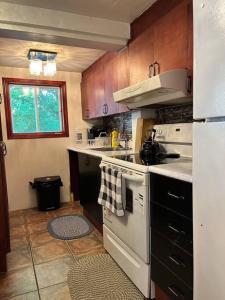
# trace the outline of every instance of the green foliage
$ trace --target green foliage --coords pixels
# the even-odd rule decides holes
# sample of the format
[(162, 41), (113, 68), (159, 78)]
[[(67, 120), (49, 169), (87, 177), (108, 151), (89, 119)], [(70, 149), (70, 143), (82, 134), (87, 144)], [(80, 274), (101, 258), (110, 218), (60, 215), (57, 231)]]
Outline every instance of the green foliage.
[(11, 85), (10, 88), (11, 114), (12, 114), (13, 132), (16, 133), (55, 132), (60, 132), (62, 129), (61, 115), (60, 94), (59, 88), (55, 87), (21, 86), (23, 85)]
[(39, 122), (40, 131), (43, 132), (58, 132), (62, 130), (61, 125), (61, 120), (60, 122), (61, 117), (60, 100), (59, 89), (55, 88), (46, 88), (43, 87), (39, 88), (38, 100)]

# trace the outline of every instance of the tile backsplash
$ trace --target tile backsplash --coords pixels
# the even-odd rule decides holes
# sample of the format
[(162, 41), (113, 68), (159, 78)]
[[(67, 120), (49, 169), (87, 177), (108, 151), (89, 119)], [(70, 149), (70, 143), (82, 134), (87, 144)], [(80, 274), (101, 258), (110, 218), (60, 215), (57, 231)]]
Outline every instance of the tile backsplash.
[(183, 123), (189, 123), (193, 122), (193, 104), (191, 103), (188, 104), (176, 106), (172, 106), (164, 108), (157, 109), (156, 112), (156, 123), (159, 124), (164, 124)]
[(130, 112), (125, 112), (127, 113), (116, 114), (118, 115), (107, 116), (103, 118), (103, 124), (106, 129), (107, 127), (107, 131), (110, 132), (115, 128), (117, 128), (121, 134), (125, 134), (124, 133), (131, 135), (132, 133), (132, 113)]
[[(156, 124), (162, 124), (185, 123), (193, 122), (193, 104), (188, 103), (190, 104), (179, 105), (166, 107), (164, 108), (156, 109), (155, 112)], [(122, 135), (122, 137), (124, 133), (131, 135), (132, 135), (132, 111), (124, 113), (104, 117), (102, 123), (103, 121), (103, 126), (107, 131), (109, 134), (115, 128), (117, 128)]]

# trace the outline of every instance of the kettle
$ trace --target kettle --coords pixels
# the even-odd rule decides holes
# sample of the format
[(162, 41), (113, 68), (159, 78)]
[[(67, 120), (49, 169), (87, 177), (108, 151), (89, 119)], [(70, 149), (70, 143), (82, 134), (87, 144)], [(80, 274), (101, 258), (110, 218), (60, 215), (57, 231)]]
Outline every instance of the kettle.
[(158, 156), (161, 151), (159, 143), (155, 141), (156, 130), (154, 129), (153, 128), (151, 136), (146, 140), (144, 142), (142, 148), (140, 152), (140, 157), (143, 162), (147, 165), (152, 163), (153, 162), (158, 159)]

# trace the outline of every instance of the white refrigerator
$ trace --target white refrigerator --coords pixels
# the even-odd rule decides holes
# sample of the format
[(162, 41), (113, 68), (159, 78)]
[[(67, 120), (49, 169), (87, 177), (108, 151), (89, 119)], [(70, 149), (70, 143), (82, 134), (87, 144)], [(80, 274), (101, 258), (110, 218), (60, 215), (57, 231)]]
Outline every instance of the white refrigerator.
[(194, 16), (194, 116), (195, 120), (193, 134), (193, 211), (194, 233), (194, 300), (225, 300), (225, 0), (193, 0)]

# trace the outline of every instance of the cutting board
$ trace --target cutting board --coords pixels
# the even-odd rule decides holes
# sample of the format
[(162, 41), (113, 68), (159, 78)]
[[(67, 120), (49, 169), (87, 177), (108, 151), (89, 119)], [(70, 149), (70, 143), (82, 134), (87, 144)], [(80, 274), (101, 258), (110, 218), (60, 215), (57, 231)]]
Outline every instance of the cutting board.
[(150, 136), (151, 130), (153, 127), (155, 123), (155, 120), (153, 119), (148, 119), (138, 118), (136, 121), (136, 128), (135, 143), (135, 147), (134, 147), (135, 152), (139, 152), (141, 150), (144, 140)]
[(143, 118), (138, 118), (136, 121), (136, 127), (135, 144), (135, 148), (134, 146), (135, 153), (140, 151), (142, 144), (142, 135), (144, 120)]

